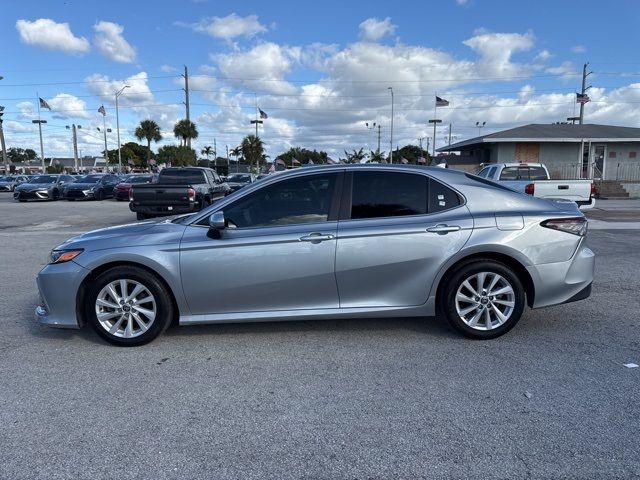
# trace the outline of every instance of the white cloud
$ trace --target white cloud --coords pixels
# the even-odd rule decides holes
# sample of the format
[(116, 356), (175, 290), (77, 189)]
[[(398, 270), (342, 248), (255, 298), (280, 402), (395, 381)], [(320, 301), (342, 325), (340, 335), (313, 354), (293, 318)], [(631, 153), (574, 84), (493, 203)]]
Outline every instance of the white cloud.
[(178, 69), (174, 67), (169, 65), (164, 64), (159, 67), (159, 70), (164, 73), (173, 73), (178, 71)]
[(361, 23), (359, 26), (361, 38), (367, 41), (376, 41), (387, 35), (395, 33), (396, 25), (392, 24), (390, 17), (386, 17), (383, 21), (376, 18), (369, 18)]
[(61, 93), (47, 100), (47, 102), (51, 107), (51, 111), (54, 117), (63, 119), (72, 118), (83, 118), (88, 119), (90, 116), (86, 109), (86, 102), (73, 95), (65, 93)]
[(571, 46), (570, 50), (572, 53), (577, 54), (583, 54), (587, 52), (587, 48), (585, 46), (581, 45), (576, 45), (572, 47)]
[[(195, 24), (189, 25), (194, 31), (207, 34), (213, 37), (229, 41), (239, 37), (251, 37), (259, 33), (267, 32), (267, 27), (259, 22), (257, 15), (249, 15), (245, 17), (241, 17), (234, 13), (224, 17), (220, 17), (204, 18)], [(178, 25), (185, 25), (180, 23)]]
[(468, 3), (468, 0), (455, 0), (458, 5), (462, 6)]
[(83, 37), (78, 37), (73, 34), (68, 23), (57, 23), (50, 19), (43, 18), (31, 21), (21, 19), (16, 22), (16, 27), (20, 35), (21, 41), (26, 44), (36, 46), (48, 50), (60, 51), (71, 54), (82, 54), (87, 53), (90, 49), (89, 41)]
[(94, 39), (94, 43), (102, 55), (113, 61), (123, 63), (131, 63), (135, 61), (136, 57), (136, 50), (126, 41), (122, 35), (124, 27), (118, 24), (104, 21), (99, 21), (94, 27), (95, 34)]
[(274, 93), (293, 93), (297, 89), (292, 85), (284, 80), (285, 75), (290, 72), (294, 64), (300, 60), (301, 48), (288, 47), (269, 42), (260, 44), (247, 51), (214, 55), (212, 60), (216, 61), (221, 75), (228, 78), (230, 82), (236, 85)]
[(534, 57), (534, 61), (539, 61), (543, 62), (548, 60), (554, 56), (552, 53), (545, 49), (538, 52), (538, 54)]
[(528, 74), (531, 68), (525, 65), (512, 63), (511, 58), (517, 52), (530, 50), (534, 44), (534, 36), (530, 33), (521, 34), (517, 33), (496, 33), (479, 31), (475, 36), (462, 42), (480, 55), (478, 66), (479, 71), (488, 77), (502, 77), (519, 76)]

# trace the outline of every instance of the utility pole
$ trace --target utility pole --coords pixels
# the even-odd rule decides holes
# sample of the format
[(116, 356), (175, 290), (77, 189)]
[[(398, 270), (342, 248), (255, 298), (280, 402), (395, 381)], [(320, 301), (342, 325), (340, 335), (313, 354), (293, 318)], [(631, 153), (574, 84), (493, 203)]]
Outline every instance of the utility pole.
[(4, 106), (0, 106), (0, 143), (2, 151), (2, 155), (4, 168), (4, 173), (5, 175), (9, 173), (8, 159), (6, 150), (5, 139), (3, 129), (3, 121), (2, 117), (4, 113)]
[(217, 173), (217, 149), (216, 140), (214, 137), (214, 167)]
[(433, 162), (435, 158), (435, 154), (436, 134), (436, 130), (437, 124), (442, 123), (442, 119), (437, 119), (433, 118), (435, 119), (430, 119), (428, 122), (433, 124), (433, 134), (432, 153), (432, 157), (431, 162)]
[[(371, 131), (375, 130), (377, 125), (374, 121), (371, 125), (369, 122), (365, 122), (365, 125), (368, 130)], [(368, 147), (370, 146), (369, 139), (370, 139), (368, 135), (367, 141)], [(379, 152), (379, 136), (378, 138), (378, 154)]]
[(78, 171), (78, 159), (77, 134), (77, 129), (83, 128), (79, 125), (72, 124), (71, 127), (67, 124), (66, 129), (71, 129), (72, 131), (72, 137), (74, 157), (74, 168), (77, 173)]
[(377, 152), (379, 156), (380, 154), (381, 136), (381, 125), (379, 125), (377, 126), (378, 130), (378, 135), (377, 148)]
[(119, 116), (118, 99), (126, 88), (129, 88), (129, 85), (126, 85), (119, 90), (119, 91), (115, 93), (116, 119), (117, 125), (117, 131), (118, 153), (118, 172), (121, 173), (122, 171), (121, 148), (120, 134), (119, 123)]
[[(190, 113), (189, 94), (188, 71), (186, 64), (184, 67), (184, 75), (183, 75), (185, 82), (184, 93), (185, 91), (185, 109), (186, 117), (187, 121), (190, 121)], [(191, 148), (191, 139), (187, 137), (187, 146)]]
[(394, 115), (394, 94), (393, 89), (391, 86), (387, 88), (389, 89), (391, 93), (391, 123), (390, 144), (390, 162), (392, 165), (393, 161), (393, 137)]
[(449, 123), (448, 144), (449, 147), (451, 145), (452, 133), (452, 125), (453, 124)]
[[(583, 64), (582, 85), (581, 92), (583, 96), (590, 87), (592, 86), (586, 87), (586, 80), (589, 75), (594, 72), (587, 72), (588, 63)], [(584, 118), (584, 105), (585, 105), (582, 101), (580, 104), (579, 120), (579, 124), (582, 125)]]

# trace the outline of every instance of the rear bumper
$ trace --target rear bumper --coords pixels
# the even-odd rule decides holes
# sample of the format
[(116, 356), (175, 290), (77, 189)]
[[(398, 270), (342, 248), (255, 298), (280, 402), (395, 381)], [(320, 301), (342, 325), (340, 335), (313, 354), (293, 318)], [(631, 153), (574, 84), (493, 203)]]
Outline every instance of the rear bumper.
[(36, 321), (42, 324), (59, 328), (79, 328), (80, 324), (76, 310), (76, 296), (82, 281), (90, 271), (72, 261), (64, 263), (45, 266), (38, 275), (36, 280), (41, 300), (34, 313)]
[(173, 215), (196, 212), (199, 208), (199, 204), (195, 203), (192, 203), (188, 205), (159, 206), (136, 205), (130, 202), (129, 207), (132, 212), (158, 216), (165, 215)]
[(595, 207), (596, 200), (595, 197), (591, 197), (589, 201), (587, 202), (576, 202), (581, 210), (589, 210)]
[(570, 261), (530, 266), (526, 268), (534, 281), (535, 293), (533, 308), (539, 308), (586, 299), (591, 294), (591, 287), (594, 277), (595, 255), (586, 245), (583, 239)]

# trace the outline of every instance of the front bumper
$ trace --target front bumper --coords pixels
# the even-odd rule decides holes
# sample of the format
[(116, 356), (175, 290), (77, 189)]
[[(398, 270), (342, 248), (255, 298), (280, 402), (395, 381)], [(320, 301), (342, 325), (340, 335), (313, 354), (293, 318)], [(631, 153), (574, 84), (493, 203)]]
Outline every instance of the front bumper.
[(537, 265), (526, 267), (534, 281), (535, 293), (533, 308), (540, 308), (584, 299), (590, 295), (592, 282), (594, 278), (595, 260), (595, 255), (586, 245), (583, 238), (572, 258), (568, 261)]
[(68, 190), (63, 192), (63, 198), (66, 199), (75, 199), (79, 200), (86, 199), (90, 199), (94, 198), (93, 190), (86, 193), (82, 190)]
[(35, 310), (35, 320), (42, 324), (59, 328), (80, 328), (80, 320), (77, 316), (76, 305), (77, 292), (82, 282), (91, 271), (72, 261), (66, 263), (46, 265), (39, 273), (36, 280), (42, 303)]
[(48, 190), (33, 190), (29, 191), (25, 190), (14, 190), (13, 196), (15, 200), (48, 200), (51, 198), (49, 194)]
[(0, 191), (10, 192), (14, 190), (14, 187), (10, 185), (0, 185)]
[(129, 192), (128, 190), (124, 191), (118, 190), (114, 190), (114, 198), (118, 200), (128, 200), (129, 198)]

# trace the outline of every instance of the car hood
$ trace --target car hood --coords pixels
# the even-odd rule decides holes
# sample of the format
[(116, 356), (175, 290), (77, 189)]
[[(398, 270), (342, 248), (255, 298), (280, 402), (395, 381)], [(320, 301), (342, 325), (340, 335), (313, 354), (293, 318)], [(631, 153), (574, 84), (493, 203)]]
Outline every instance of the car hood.
[(15, 188), (18, 190), (29, 190), (42, 189), (46, 189), (50, 188), (53, 184), (36, 184), (22, 183)]
[(136, 246), (178, 243), (181, 238), (186, 226), (174, 223), (166, 219), (156, 221), (150, 221), (123, 225), (104, 228), (87, 232), (69, 239), (55, 249), (83, 249), (87, 251), (93, 251)]
[(17, 182), (15, 181), (0, 181), (0, 185), (9, 185)]
[(65, 186), (65, 188), (70, 189), (88, 189), (93, 187), (97, 185), (97, 181), (96, 183), (72, 183)]

